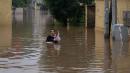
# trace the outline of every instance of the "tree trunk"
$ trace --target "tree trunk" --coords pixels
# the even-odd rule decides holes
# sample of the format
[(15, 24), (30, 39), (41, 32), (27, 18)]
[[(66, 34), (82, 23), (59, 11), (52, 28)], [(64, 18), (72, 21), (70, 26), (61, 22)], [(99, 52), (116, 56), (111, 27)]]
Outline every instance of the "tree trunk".
[(66, 27), (68, 22), (67, 19), (66, 17), (63, 21), (63, 23)]

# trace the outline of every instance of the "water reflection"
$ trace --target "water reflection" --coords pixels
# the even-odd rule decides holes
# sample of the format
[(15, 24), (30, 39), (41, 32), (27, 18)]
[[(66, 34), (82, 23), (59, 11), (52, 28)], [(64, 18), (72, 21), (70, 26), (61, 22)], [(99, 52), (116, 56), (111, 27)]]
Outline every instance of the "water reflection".
[[(0, 73), (3, 73), (3, 71), (6, 73), (14, 73), (14, 72), (18, 73), (22, 73), (23, 70), (26, 73), (30, 72), (34, 73), (38, 73), (39, 69), (38, 71), (37, 61), (39, 60), (40, 54), (39, 54), (43, 47), (43, 43), (42, 45), (44, 38), (44, 36), (42, 36), (44, 28), (46, 28), (43, 26), (47, 26), (44, 24), (46, 24), (48, 17), (47, 15), (43, 15), (43, 17), (40, 16), (40, 11), (36, 11), (34, 12), (35, 11), (31, 12), (31, 16), (29, 15), (25, 16), (24, 15), (22, 20), (21, 18), (23, 14), (21, 14), (17, 16), (17, 13), (16, 16), (14, 14), (12, 25), (13, 25), (12, 28), (13, 33), (12, 34), (12, 44), (10, 41), (10, 46), (11, 44), (12, 46), (11, 48), (11, 46), (7, 49), (4, 49), (4, 48), (0, 46), (0, 48), (3, 48), (4, 50), (0, 52), (1, 53), (0, 56), (0, 68), (2, 68), (2, 70), (0, 70)], [(40, 19), (42, 20), (39, 20)]]
[[(50, 23), (50, 16), (44, 14), (44, 12), (38, 11), (32, 11), (31, 15), (23, 16), (23, 20), (18, 20), (14, 18), (12, 29), (13, 27), (12, 39), (10, 44), (12, 44), (12, 46), (7, 49), (2, 48), (4, 47), (0, 47), (0, 58), (0, 73), (15, 73), (13, 72), (20, 73), (30, 73), (28, 72), (35, 73), (129, 73), (129, 69), (130, 65), (129, 60), (130, 60), (129, 51), (129, 47), (130, 41), (126, 42), (118, 41), (113, 41), (112, 44), (110, 40), (104, 40), (103, 37), (103, 32), (97, 31), (94, 30), (96, 29), (86, 29), (82, 27), (69, 27), (69, 31), (66, 27), (53, 27), (49, 25), (47, 25), (49, 20)], [(61, 39), (62, 39), (60, 44), (46, 44), (45, 41), (47, 34), (47, 30), (54, 28), (55, 28), (59, 30), (61, 34)], [(5, 38), (9, 38), (6, 35)]]
[[(41, 71), (46, 72), (51, 72), (64, 73), (68, 73), (83, 72), (87, 72), (91, 71), (88, 69), (90, 68), (94, 65), (90, 63), (94, 60), (95, 52), (95, 46), (94, 48), (95, 44), (95, 30), (91, 30), (91, 29), (83, 31), (85, 30), (82, 28), (78, 29), (80, 28), (75, 27), (71, 27), (71, 28), (72, 29), (68, 30), (64, 28), (59, 28), (61, 32), (64, 32), (61, 34), (63, 41), (62, 39), (61, 44), (47, 44), (47, 47), (45, 48), (44, 49), (41, 53), (42, 54), (41, 58), (39, 62), (40, 63), (40, 67)], [(90, 33), (90, 31), (92, 32), (94, 33)], [(58, 48), (54, 47), (57, 46)], [(90, 42), (89, 43), (89, 44), (86, 43)], [(58, 47), (61, 46), (61, 48)], [(86, 35), (88, 36), (85, 36)]]
[[(0, 68), (6, 68), (7, 65), (4, 65), (8, 63), (8, 58), (7, 57), (9, 57), (11, 55), (8, 50), (11, 47), (11, 42), (13, 41), (11, 40), (12, 39), (12, 29), (10, 25), (11, 25), (10, 22), (7, 22), (7, 23), (5, 22), (6, 24), (5, 24), (6, 26), (3, 27), (3, 26), (0, 26)], [(0, 22), (0, 25), (4, 23), (2, 23)], [(0, 19), (1, 21), (2, 19)], [(8, 21), (8, 18), (7, 21)], [(10, 19), (9, 19), (10, 20)], [(8, 25), (9, 25), (9, 26)], [(1, 70), (1, 69), (0, 69)]]
[[(113, 41), (113, 55), (115, 58), (119, 56), (122, 57), (127, 57), (128, 55), (129, 42), (127, 41)], [(116, 53), (118, 54), (115, 54)]]
[(112, 67), (111, 69), (112, 61), (112, 56), (111, 58), (112, 54), (111, 49), (111, 45), (110, 41), (111, 43), (110, 39), (105, 39), (104, 42), (104, 73), (112, 73)]
[(130, 60), (129, 53), (129, 49), (128, 51), (129, 47), (129, 42), (127, 41), (113, 41), (112, 55), (113, 62), (112, 60), (113, 64), (112, 62), (113, 67), (112, 65), (113, 71), (115, 73), (129, 73), (130, 72), (129, 69), (130, 65), (129, 60)]
[[(11, 43), (12, 35), (12, 29), (10, 25), (12, 25), (10, 23), (6, 24), (10, 26), (3, 26), (5, 27), (0, 26), (0, 49), (4, 49), (2, 48), (6, 49), (10, 47), (11, 47)], [(1, 22), (1, 24), (2, 24), (2, 23)]]
[(129, 57), (130, 59), (129, 54), (129, 49), (128, 51), (129, 47), (129, 44), (128, 46), (129, 42), (127, 41), (128, 42), (124, 41), (113, 41), (112, 43), (112, 47), (111, 44), (110, 40), (105, 40), (105, 44), (104, 49), (105, 47), (104, 52), (104, 69), (105, 73), (129, 73), (129, 65), (130, 67), (129, 59), (130, 61)]

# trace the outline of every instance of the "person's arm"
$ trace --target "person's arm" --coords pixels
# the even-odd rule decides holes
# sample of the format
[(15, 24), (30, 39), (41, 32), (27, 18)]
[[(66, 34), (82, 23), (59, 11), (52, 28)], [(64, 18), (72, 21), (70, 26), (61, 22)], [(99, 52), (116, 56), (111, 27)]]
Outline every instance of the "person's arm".
[(61, 35), (60, 34), (59, 31), (56, 32), (58, 33), (57, 36)]
[(59, 30), (55, 38), (54, 37), (54, 41), (60, 41), (61, 40)]
[(61, 40), (59, 30), (57, 36), (58, 41), (60, 41)]

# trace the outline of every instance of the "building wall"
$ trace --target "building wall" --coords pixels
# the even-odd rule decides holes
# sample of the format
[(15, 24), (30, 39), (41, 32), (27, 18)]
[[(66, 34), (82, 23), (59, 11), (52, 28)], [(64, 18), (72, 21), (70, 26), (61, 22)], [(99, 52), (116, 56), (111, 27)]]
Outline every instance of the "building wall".
[[(96, 29), (98, 29), (103, 30), (104, 26), (104, 0), (96, 0)], [(123, 24), (123, 11), (130, 11), (130, 0), (117, 0), (117, 23), (119, 24)]]
[(117, 21), (119, 24), (123, 24), (123, 11), (128, 11), (130, 9), (127, 9), (127, 4), (128, 6), (127, 1), (130, 2), (130, 1), (126, 0), (118, 0), (117, 5)]
[(10, 0), (0, 0), (0, 26), (7, 26), (5, 25), (10, 26), (11, 24), (10, 25), (11, 22), (11, 7), (12, 1)]
[(11, 42), (12, 32), (12, 19), (11, 14), (12, 16), (11, 11), (11, 7), (12, 1), (10, 0), (0, 0), (0, 50), (3, 45), (3, 47), (7, 46), (5, 47), (10, 46), (11, 46)]
[(96, 24), (95, 22), (96, 27), (94, 28), (101, 30), (103, 30), (104, 26), (104, 1), (102, 0), (96, 0)]

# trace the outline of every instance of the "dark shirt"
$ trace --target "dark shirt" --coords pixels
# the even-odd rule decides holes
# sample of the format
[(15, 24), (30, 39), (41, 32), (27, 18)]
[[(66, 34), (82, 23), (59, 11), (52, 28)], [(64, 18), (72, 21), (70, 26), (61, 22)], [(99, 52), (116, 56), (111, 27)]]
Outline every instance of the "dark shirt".
[(54, 37), (49, 35), (46, 40), (46, 42), (54, 42)]
[(54, 37), (50, 35), (49, 35), (46, 40), (46, 42), (49, 42), (58, 43), (58, 41), (54, 40)]

